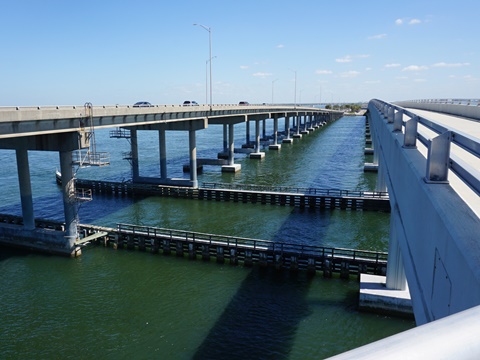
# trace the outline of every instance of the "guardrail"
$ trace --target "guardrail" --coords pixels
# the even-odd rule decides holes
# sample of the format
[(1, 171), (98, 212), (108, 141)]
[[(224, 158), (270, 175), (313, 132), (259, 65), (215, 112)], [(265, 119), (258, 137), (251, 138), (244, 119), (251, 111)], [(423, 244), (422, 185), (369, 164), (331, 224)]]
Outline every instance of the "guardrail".
[(339, 197), (353, 197), (376, 198), (388, 198), (388, 192), (387, 192), (352, 190), (330, 189), (309, 188), (303, 187), (270, 186), (261, 185), (230, 183), (203, 182), (201, 187), (208, 189), (225, 189), (249, 191), (284, 193), (291, 193), (307, 195), (332, 196)]
[(455, 104), (459, 105), (476, 106), (480, 106), (480, 99), (459, 99), (449, 98), (447, 99), (426, 99), (408, 100), (405, 102), (424, 103), (428, 103), (447, 104)]
[[(400, 106), (375, 99), (370, 102), (386, 119), (387, 123), (393, 124), (393, 131), (404, 133), (403, 148), (416, 148), (416, 143), (417, 139), (428, 148), (427, 165), (425, 180), (428, 182), (448, 182), (448, 169), (452, 170), (459, 178), (469, 186), (478, 194), (480, 194), (480, 172), (476, 169), (453, 154), (451, 154), (450, 148), (452, 143), (471, 154), (480, 160), (480, 143), (475, 139), (468, 135), (451, 130), (428, 119), (418, 115)], [(436, 138), (428, 138), (418, 132), (418, 124), (421, 124), (438, 135)]]

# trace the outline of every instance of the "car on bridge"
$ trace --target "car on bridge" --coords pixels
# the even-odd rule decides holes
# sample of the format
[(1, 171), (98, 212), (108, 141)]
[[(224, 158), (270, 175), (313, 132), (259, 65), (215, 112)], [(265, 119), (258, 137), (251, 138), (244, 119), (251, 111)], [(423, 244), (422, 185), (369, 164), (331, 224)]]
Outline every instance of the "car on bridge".
[(193, 101), (187, 100), (183, 102), (183, 106), (199, 106), (199, 104), (195, 101)]
[(245, 106), (250, 105), (249, 102), (245, 101), (241, 101), (240, 100), (239, 105)]
[(135, 107), (152, 107), (154, 106), (150, 103), (145, 101), (139, 101), (141, 102), (137, 102), (132, 106)]

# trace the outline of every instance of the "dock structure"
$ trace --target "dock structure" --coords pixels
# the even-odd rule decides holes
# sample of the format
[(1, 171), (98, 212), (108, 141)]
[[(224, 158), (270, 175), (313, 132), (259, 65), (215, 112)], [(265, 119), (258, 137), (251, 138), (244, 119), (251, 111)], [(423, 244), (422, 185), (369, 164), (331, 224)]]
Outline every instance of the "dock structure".
[[(306, 271), (312, 274), (322, 273), (324, 277), (331, 277), (336, 273), (342, 278), (347, 279), (351, 276), (360, 276), (360, 274), (385, 275), (388, 254), (384, 252), (338, 248), (289, 243), (188, 231), (127, 224), (117, 224), (117, 228), (106, 227), (84, 224), (79, 224), (79, 231), (80, 237), (76, 244), (83, 249), (92, 244), (100, 244), (117, 249), (124, 249), (144, 251), (166, 255), (172, 255), (193, 260), (198, 259), (247, 267), (256, 266), (273, 267), (278, 270), (285, 269), (293, 271)], [(65, 226), (62, 222), (48, 220), (36, 219), (36, 228), (46, 231), (61, 231)], [(0, 222), (4, 224), (22, 225), (22, 217), (0, 214)]]
[(292, 206), (311, 209), (333, 209), (350, 210), (381, 211), (390, 212), (390, 206), (387, 192), (308, 188), (275, 186), (265, 186), (246, 184), (204, 183), (198, 188), (149, 184), (143, 184), (128, 182), (118, 182), (76, 179), (77, 186), (85, 189), (89, 189), (98, 194), (124, 196), (140, 195), (149, 196), (163, 196), (216, 201), (228, 201), (242, 203), (267, 204), (281, 206)]

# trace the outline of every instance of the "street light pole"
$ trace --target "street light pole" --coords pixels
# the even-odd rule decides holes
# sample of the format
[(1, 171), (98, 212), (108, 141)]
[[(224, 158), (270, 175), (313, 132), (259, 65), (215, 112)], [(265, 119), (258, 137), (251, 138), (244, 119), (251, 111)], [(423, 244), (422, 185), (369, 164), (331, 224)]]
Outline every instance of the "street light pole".
[(292, 69), (289, 69), (294, 72), (295, 76), (295, 80), (294, 93), (294, 108), (296, 108), (296, 96), (297, 90), (296, 92), (297, 82), (297, 71)]
[(206, 30), (209, 34), (209, 52), (210, 70), (210, 111), (212, 108), (212, 60), (212, 45), (211, 28), (200, 24), (192, 24), (195, 26), (199, 26)]
[(212, 61), (212, 59), (216, 58), (216, 56), (214, 56), (210, 59), (206, 60), (206, 99), (205, 104), (208, 104), (208, 63)]

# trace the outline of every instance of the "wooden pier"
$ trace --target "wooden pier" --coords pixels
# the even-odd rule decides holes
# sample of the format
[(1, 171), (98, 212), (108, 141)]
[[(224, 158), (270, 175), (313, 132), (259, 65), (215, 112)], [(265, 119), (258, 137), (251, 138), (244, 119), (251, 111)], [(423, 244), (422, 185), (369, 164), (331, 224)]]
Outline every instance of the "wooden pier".
[(124, 182), (101, 181), (76, 179), (76, 187), (90, 189), (97, 194), (124, 196), (140, 195), (149, 196), (167, 196), (201, 200), (228, 201), (242, 203), (266, 204), (282, 206), (292, 206), (311, 209), (331, 209), (377, 211), (390, 212), (389, 194), (385, 192), (363, 191), (354, 191), (346, 190), (264, 186), (244, 184), (212, 183), (204, 183), (198, 188)]
[[(145, 251), (167, 255), (173, 255), (194, 260), (199, 259), (234, 265), (273, 267), (278, 270), (285, 269), (293, 271), (306, 271), (312, 274), (322, 273), (324, 277), (330, 277), (335, 273), (346, 279), (361, 273), (380, 275), (386, 275), (387, 253), (370, 251), (306, 245), (220, 235), (126, 224), (119, 224), (114, 228), (83, 224), (79, 224), (78, 229), (80, 237), (75, 244), (83, 248), (95, 244), (99, 244), (116, 249), (124, 249)], [(36, 219), (36, 228), (64, 231), (64, 226), (61, 222), (48, 220)], [(17, 216), (0, 214), (0, 222), (16, 225), (22, 225), (22, 218)]]

